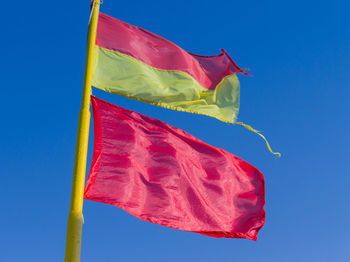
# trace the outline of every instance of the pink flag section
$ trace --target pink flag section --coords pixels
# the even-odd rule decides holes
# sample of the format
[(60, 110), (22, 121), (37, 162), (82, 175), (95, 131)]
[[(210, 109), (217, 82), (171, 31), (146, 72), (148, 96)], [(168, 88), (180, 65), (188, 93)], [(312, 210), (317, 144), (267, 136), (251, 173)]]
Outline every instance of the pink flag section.
[(111, 104), (92, 96), (95, 134), (93, 158), (84, 198), (117, 206), (137, 217), (144, 220), (177, 229), (199, 233), (213, 237), (244, 238), (256, 240), (258, 232), (265, 222), (264, 203), (264, 177), (256, 168), (239, 158), (223, 150), (209, 145), (181, 130), (158, 120), (146, 116)]

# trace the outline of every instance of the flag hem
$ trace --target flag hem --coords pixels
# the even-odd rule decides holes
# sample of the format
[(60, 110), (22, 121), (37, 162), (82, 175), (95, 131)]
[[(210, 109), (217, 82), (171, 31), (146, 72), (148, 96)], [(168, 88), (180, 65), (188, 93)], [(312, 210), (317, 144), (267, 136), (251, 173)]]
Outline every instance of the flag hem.
[[(87, 200), (103, 203), (115, 206), (119, 208), (133, 216), (142, 220), (148, 222), (171, 228), (188, 232), (197, 233), (208, 236), (218, 238), (243, 238), (255, 241), (257, 241), (257, 234), (260, 228), (257, 230), (256, 234), (243, 233), (239, 232), (231, 233), (233, 232), (229, 232), (199, 231), (193, 231), (181, 229), (180, 227), (174, 226), (170, 224), (162, 222), (156, 219), (153, 220), (148, 218), (143, 217), (131, 211), (122, 205), (119, 205), (111, 201), (104, 201), (96, 198), (90, 197), (88, 197), (84, 195), (84, 199)], [(220, 235), (216, 234), (220, 232)]]

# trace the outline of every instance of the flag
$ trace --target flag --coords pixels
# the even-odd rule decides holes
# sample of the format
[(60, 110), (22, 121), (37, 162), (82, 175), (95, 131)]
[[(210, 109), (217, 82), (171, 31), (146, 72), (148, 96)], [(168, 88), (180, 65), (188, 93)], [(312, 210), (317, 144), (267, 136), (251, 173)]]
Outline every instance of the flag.
[(236, 73), (244, 73), (222, 49), (222, 54), (211, 56), (200, 56), (185, 51), (171, 42), (159, 36), (140, 28), (126, 23), (100, 12), (99, 17), (96, 42), (92, 85), (106, 91), (167, 108), (211, 116), (226, 122), (234, 123), (239, 109), (239, 83)]
[(264, 179), (262, 174), (253, 166), (241, 159), (223, 150), (209, 145), (181, 130), (158, 120), (111, 104), (92, 96), (92, 102), (94, 121), (94, 147), (92, 163), (84, 194), (84, 199), (110, 204), (121, 208), (133, 215), (146, 221), (177, 229), (199, 233), (213, 237), (244, 238), (256, 240), (258, 232), (265, 222), (264, 202)]

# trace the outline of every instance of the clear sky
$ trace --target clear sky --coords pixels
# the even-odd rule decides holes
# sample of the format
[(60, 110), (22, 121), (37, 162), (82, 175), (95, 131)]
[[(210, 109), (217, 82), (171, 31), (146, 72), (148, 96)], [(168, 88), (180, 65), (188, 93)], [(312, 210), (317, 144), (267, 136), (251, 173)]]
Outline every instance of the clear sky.
[[(258, 136), (239, 126), (223, 123), (213, 118), (168, 110), (93, 89), (93, 94), (112, 103), (159, 119), (182, 129), (210, 144), (224, 149), (246, 160), (263, 172), (266, 183), (266, 224), (259, 233), (257, 242), (240, 239), (218, 239), (172, 229), (142, 221), (113, 206), (85, 200), (82, 252), (82, 262), (131, 262), (198, 261), (202, 262), (235, 261), (287, 262), (291, 261), (342, 262), (350, 261), (350, 189), (350, 138), (349, 104), (350, 92), (350, 34), (349, 1), (330, 1), (302, 0), (290, 1), (119, 1), (105, 0), (101, 8), (102, 12), (151, 31), (168, 39), (190, 52), (205, 55), (218, 54), (223, 47), (241, 68), (251, 68), (252, 77), (241, 76), (241, 103), (239, 120), (251, 125), (265, 134), (274, 150), (282, 152), (280, 160), (270, 153)], [(72, 176), (78, 114), (80, 106), (85, 58), (86, 35), (89, 16), (89, 1), (39, 1), (4, 1), (1, 5), (1, 59), (0, 68), (2, 101), (0, 105), (1, 124), (0, 133), (1, 190), (0, 235), (0, 262), (20, 262), (24, 261), (47, 262), (63, 261)], [(90, 165), (93, 136), (91, 132), (88, 161)]]

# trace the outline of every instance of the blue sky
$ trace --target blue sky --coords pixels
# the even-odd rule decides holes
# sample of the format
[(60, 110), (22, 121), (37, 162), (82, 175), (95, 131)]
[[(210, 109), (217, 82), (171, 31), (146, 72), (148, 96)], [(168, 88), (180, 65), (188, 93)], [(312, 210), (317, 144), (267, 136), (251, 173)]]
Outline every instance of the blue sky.
[[(246, 160), (262, 171), (266, 181), (266, 224), (259, 233), (257, 242), (239, 239), (218, 239), (172, 229), (142, 221), (113, 206), (85, 201), (82, 253), (82, 261), (126, 262), (189, 261), (213, 262), (220, 261), (318, 261), (350, 261), (350, 207), (349, 203), (350, 167), (349, 163), (350, 147), (349, 101), (350, 95), (350, 21), (348, 13), (350, 6), (349, 1), (175, 1), (105, 1), (101, 7), (102, 12), (151, 31), (174, 42), (189, 52), (205, 55), (217, 54), (224, 47), (239, 66), (251, 68), (252, 77), (241, 76), (241, 104), (239, 119), (263, 132), (274, 149), (282, 153), (282, 158), (278, 159), (268, 152), (263, 141), (256, 135), (239, 126), (227, 124), (208, 117), (164, 109), (110, 94), (94, 89), (93, 94), (112, 103), (157, 118), (182, 129), (208, 143), (226, 150)], [(27, 261), (63, 261), (67, 218), (68, 214), (77, 124), (82, 89), (87, 27), (89, 15), (89, 1), (52, 2), (39, 0), (18, 2), (8, 1), (2, 3), (1, 64), (2, 91), (0, 140), (1, 178), (0, 189), (1, 206), (0, 261), (8, 262)], [(91, 161), (93, 133), (91, 133), (88, 161)]]

